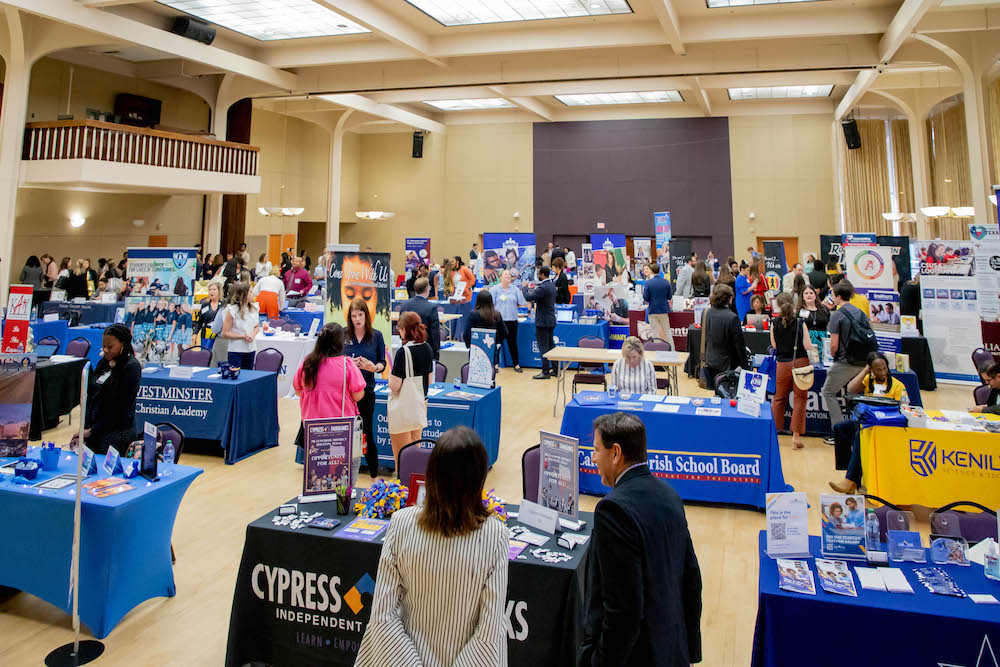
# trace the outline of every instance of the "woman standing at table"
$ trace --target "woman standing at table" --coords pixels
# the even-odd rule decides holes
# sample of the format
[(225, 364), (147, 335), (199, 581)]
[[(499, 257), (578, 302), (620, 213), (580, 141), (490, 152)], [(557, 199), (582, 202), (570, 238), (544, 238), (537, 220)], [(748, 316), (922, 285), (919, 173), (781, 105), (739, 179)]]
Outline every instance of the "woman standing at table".
[(759, 295), (766, 300), (765, 295), (767, 291), (767, 286), (766, 281), (761, 272), (761, 266), (759, 262), (755, 262), (750, 268), (749, 274), (749, 278), (753, 286), (753, 295)]
[[(416, 312), (404, 311), (400, 315), (397, 325), (402, 345), (395, 354), (392, 371), (388, 383), (391, 394), (387, 408), (387, 422), (397, 472), (399, 450), (406, 445), (420, 439), (426, 424), (426, 399), (429, 386), (432, 380), (434, 369), (433, 351), (427, 341), (427, 329)], [(401, 392), (405, 382), (417, 378), (422, 381), (422, 395)], [(395, 414), (406, 415), (405, 422), (399, 422)]]
[(747, 314), (750, 310), (751, 298), (753, 294), (754, 286), (752, 282), (749, 278), (749, 267), (745, 262), (740, 265), (738, 275), (735, 280), (735, 297), (736, 311), (740, 322), (744, 322)]
[(354, 666), (359, 667), (382, 667), (386, 665), (451, 665), (485, 667), (507, 667), (507, 640), (505, 618), (508, 572), (508, 531), (501, 521), (483, 506), (482, 496), (488, 465), (487, 451), (474, 431), (461, 425), (444, 433), (429, 456), (426, 472), (426, 497), (422, 505), (398, 510), (392, 517), (381, 552), (370, 619)]
[(243, 369), (252, 369), (257, 347), (255, 339), (260, 329), (259, 310), (257, 305), (249, 301), (249, 285), (243, 281), (232, 285), (229, 305), (226, 310), (221, 335), (229, 341), (228, 356), (228, 364)]
[(811, 342), (818, 347), (822, 345), (822, 339), (828, 336), (827, 330), (830, 318), (830, 311), (820, 300), (817, 290), (808, 284), (802, 291), (799, 315), (804, 321), (810, 336)]
[(63, 288), (66, 292), (66, 299), (71, 301), (76, 298), (87, 298), (89, 294), (87, 286), (87, 275), (84, 260), (78, 258), (74, 269), (63, 280)]
[(26, 261), (26, 263), (22, 269), (18, 280), (19, 284), (30, 285), (35, 289), (41, 289), (44, 275), (44, 270), (37, 256), (31, 254)]
[(135, 404), (141, 377), (141, 365), (134, 355), (131, 332), (122, 324), (113, 324), (105, 330), (102, 343), (103, 355), (90, 377), (88, 388), (87, 411), (85, 419), (84, 439), (88, 447), (98, 454), (106, 454), (111, 446), (123, 454), (135, 437)]
[(791, 422), (792, 442), (795, 449), (803, 449), (802, 435), (805, 431), (806, 409), (808, 398), (808, 391), (795, 385), (793, 379), (793, 369), (810, 365), (807, 350), (813, 349), (806, 325), (796, 316), (792, 295), (782, 292), (776, 299), (779, 309), (779, 315), (773, 319), (770, 332), (771, 346), (775, 351), (777, 364), (776, 379), (776, 390), (771, 403), (773, 419), (778, 431), (784, 430), (785, 416), (789, 391), (794, 389), (795, 397)]
[(518, 319), (518, 307), (527, 307), (527, 303), (521, 290), (512, 285), (512, 274), (508, 269), (501, 273), (500, 283), (489, 290), (496, 308), (504, 322), (506, 328), (505, 337), (514, 367), (515, 372), (522, 373), (522, 369), (519, 364), (519, 353), (517, 343)]
[(500, 314), (494, 307), (494, 301), (490, 291), (483, 289), (477, 295), (475, 306), (469, 315), (468, 323), (463, 334), (463, 339), (467, 348), (471, 349), (472, 328), (488, 329), (495, 331), (494, 366), (498, 366), (498, 356), (507, 335), (507, 328)]
[(375, 375), (384, 372), (387, 363), (385, 342), (381, 332), (373, 328), (370, 311), (363, 299), (355, 298), (350, 304), (347, 313), (348, 334), (344, 354), (351, 357), (365, 380), (364, 394), (357, 402), (358, 410), (361, 417), (365, 439), (365, 455), (370, 477), (377, 478), (379, 469), (377, 445), (374, 435)]
[(710, 308), (705, 310), (703, 328), (704, 353), (702, 365), (702, 376), (708, 389), (714, 388), (714, 379), (718, 374), (734, 369), (747, 367), (747, 356), (744, 335), (738, 317), (728, 308), (733, 295), (729, 286), (716, 284), (710, 299)]
[(278, 318), (281, 306), (285, 301), (285, 285), (278, 276), (280, 269), (273, 269), (269, 274), (260, 279), (253, 289), (253, 293), (255, 297), (261, 313), (266, 315), (270, 319)]
[(214, 282), (208, 285), (208, 297), (200, 302), (197, 320), (195, 324), (194, 335), (200, 334), (202, 347), (206, 349), (212, 349), (216, 339), (217, 333), (212, 327), (215, 318), (222, 307), (221, 298), (221, 287)]
[(655, 368), (651, 361), (644, 359), (644, 350), (641, 340), (634, 336), (629, 336), (624, 341), (621, 349), (622, 357), (613, 363), (611, 383), (615, 385), (619, 393), (628, 394), (656, 394), (657, 390)]

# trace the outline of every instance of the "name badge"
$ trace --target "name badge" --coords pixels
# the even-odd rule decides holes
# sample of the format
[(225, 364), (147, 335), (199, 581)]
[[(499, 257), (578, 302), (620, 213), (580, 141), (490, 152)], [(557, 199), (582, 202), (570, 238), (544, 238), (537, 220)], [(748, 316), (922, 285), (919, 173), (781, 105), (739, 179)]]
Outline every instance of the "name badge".
[(886, 391), (887, 385), (885, 384), (873, 384), (873, 390), (875, 393), (875, 395), (884, 395)]
[(96, 379), (96, 383), (99, 385), (103, 385), (106, 380), (110, 377), (111, 373), (112, 372), (108, 371)]
[(810, 311), (804, 308), (799, 311), (799, 317), (804, 318), (808, 318), (810, 315)]

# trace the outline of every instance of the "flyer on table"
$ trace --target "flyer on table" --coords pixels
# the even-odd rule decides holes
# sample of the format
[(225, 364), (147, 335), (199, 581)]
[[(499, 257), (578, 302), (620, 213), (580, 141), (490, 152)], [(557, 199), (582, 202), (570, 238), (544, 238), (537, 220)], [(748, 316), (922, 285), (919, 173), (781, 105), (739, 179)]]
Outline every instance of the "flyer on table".
[(865, 503), (863, 495), (820, 494), (820, 503), (822, 526), (822, 553), (826, 556), (860, 559), (865, 559), (864, 544)]
[(578, 513), (578, 474), (579, 468), (578, 439), (558, 434), (540, 431), (540, 455), (538, 501), (541, 506), (558, 511), (561, 515), (576, 520)]
[(304, 473), (303, 496), (333, 493), (337, 486), (352, 486), (351, 473), (354, 417), (307, 420), (303, 422), (305, 432), (304, 445)]

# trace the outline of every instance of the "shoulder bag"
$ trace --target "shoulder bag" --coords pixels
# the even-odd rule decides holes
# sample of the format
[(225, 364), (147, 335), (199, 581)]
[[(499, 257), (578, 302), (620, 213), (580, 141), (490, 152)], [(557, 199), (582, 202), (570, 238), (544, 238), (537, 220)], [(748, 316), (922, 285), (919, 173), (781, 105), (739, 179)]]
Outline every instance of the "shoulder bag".
[[(351, 479), (351, 487), (355, 484), (359, 473), (361, 461), (364, 455), (363, 428), (362, 419), (359, 413), (353, 417), (353, 425)], [(345, 355), (344, 360), (345, 364), (343, 373), (344, 377), (341, 408), (341, 417), (346, 416), (344, 410), (349, 390), (348, 379), (348, 369), (347, 364), (351, 363)], [(356, 412), (359, 412), (357, 405), (352, 396), (351, 401), (355, 406)], [(369, 446), (375, 446), (375, 443), (368, 443)], [(378, 474), (375, 470), (373, 474)]]
[(390, 393), (387, 405), (387, 422), (390, 433), (399, 433), (424, 429), (427, 424), (427, 411), (426, 400), (423, 393), (423, 378), (414, 375), (411, 351), (409, 346), (404, 345), (403, 349), (406, 362), (406, 376), (402, 381), (402, 385), (398, 393)]
[[(814, 385), (814, 366), (810, 363), (809, 365), (797, 368), (793, 366), (792, 371), (792, 376), (794, 384), (800, 390), (808, 391)], [(795, 342), (793, 348), (793, 365), (798, 347), (799, 335), (803, 325), (801, 318), (796, 318), (795, 323), (796, 329)]]

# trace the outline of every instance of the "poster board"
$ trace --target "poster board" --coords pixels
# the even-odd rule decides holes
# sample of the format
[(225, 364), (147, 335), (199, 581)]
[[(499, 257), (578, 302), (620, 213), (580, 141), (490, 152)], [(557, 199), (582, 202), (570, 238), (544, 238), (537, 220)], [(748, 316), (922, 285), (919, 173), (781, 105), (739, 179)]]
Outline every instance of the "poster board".
[(844, 248), (844, 255), (843, 264), (848, 279), (856, 289), (864, 293), (870, 290), (894, 290), (896, 286), (896, 281), (893, 275), (893, 267), (890, 248), (882, 246), (865, 246), (849, 245)]
[[(653, 212), (653, 221), (656, 247), (655, 254), (656, 258), (661, 267), (667, 267), (671, 256), (670, 252), (671, 232), (671, 218), (669, 212)], [(669, 268), (664, 268), (663, 272), (665, 276), (670, 276)]]
[(764, 277), (769, 291), (776, 292), (781, 292), (783, 288), (782, 282), (784, 275), (788, 272), (785, 257), (785, 247), (783, 241), (764, 241), (762, 245), (764, 250)]
[(482, 280), (484, 285), (489, 286), (499, 283), (501, 274), (505, 270), (510, 271), (513, 282), (520, 283), (526, 280), (533, 280), (536, 254), (535, 234), (485, 233), (483, 237), (483, 250), (476, 268), (478, 278)]
[(489, 329), (473, 328), (471, 332), (469, 354), (469, 372), (467, 382), (469, 386), (489, 389), (493, 387), (494, 379), (494, 368), (493, 364), (496, 352), (496, 331)]
[(578, 514), (578, 503), (579, 439), (544, 431), (540, 431), (540, 449), (538, 491), (538, 503), (544, 507), (555, 510), (563, 517), (576, 521)]
[(593, 252), (593, 260), (595, 268), (595, 278), (598, 285), (611, 283), (621, 274), (623, 269), (628, 269), (628, 259), (626, 253), (626, 236), (622, 234), (592, 234), (590, 238)]
[(304, 450), (303, 485), (300, 502), (315, 502), (335, 499), (337, 486), (346, 486), (349, 494), (354, 482), (352, 478), (352, 453), (354, 429), (354, 417), (333, 418), (307, 420), (303, 422), (304, 433), (303, 446)]
[(1, 352), (5, 354), (11, 353), (13, 354), (25, 352), (30, 329), (31, 307), (33, 296), (33, 289), (31, 285), (10, 285), (5, 317)]
[(36, 359), (34, 354), (0, 354), (0, 457), (26, 457), (27, 451), (35, 379)]
[(430, 238), (404, 238), (404, 266), (407, 273), (414, 271), (421, 264), (429, 266), (431, 262), (430, 249)]
[(940, 380), (979, 382), (979, 376), (971, 360), (971, 352), (983, 344), (978, 299), (975, 251), (972, 241), (956, 240), (915, 241), (914, 250), (919, 258), (921, 297), (924, 331), (934, 361), (936, 377)]
[[(909, 236), (888, 236), (876, 235), (874, 245), (890, 248), (891, 256), (899, 281), (903, 283), (912, 279), (910, 244), (911, 240)], [(836, 256), (838, 263), (843, 264), (843, 240), (845, 235), (820, 235), (820, 253), (819, 258), (826, 265), (831, 254)]]
[(651, 238), (633, 238), (634, 263), (633, 279), (641, 279), (643, 276), (642, 268), (650, 262), (652, 258)]
[(391, 255), (387, 253), (340, 251), (329, 245), (326, 249), (331, 252), (330, 265), (326, 288), (326, 301), (324, 323), (335, 322), (347, 327), (346, 313), (353, 299), (361, 299), (368, 308), (374, 329), (380, 331), (385, 341), (391, 340), (391, 298), (392, 294), (390, 264)]
[(993, 355), (995, 360), (1000, 360), (1000, 226), (992, 224), (990, 225), (969, 225), (970, 234), (975, 250), (975, 261), (978, 301), (983, 347)]
[(181, 348), (191, 346), (193, 329), (192, 320), (195, 275), (197, 262), (197, 248), (133, 248), (128, 249), (127, 272), (130, 291), (125, 303), (123, 322), (132, 332), (135, 355), (140, 362), (177, 363)]

